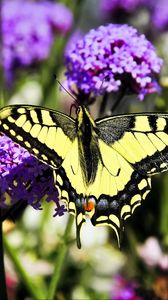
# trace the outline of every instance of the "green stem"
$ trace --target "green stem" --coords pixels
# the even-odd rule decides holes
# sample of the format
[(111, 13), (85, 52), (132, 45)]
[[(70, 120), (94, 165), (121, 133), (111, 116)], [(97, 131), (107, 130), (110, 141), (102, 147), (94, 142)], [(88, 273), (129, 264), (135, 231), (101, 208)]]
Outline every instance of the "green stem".
[(63, 268), (65, 264), (65, 260), (67, 255), (69, 244), (68, 246), (68, 241), (71, 229), (74, 219), (71, 215), (68, 220), (68, 221), (64, 236), (63, 237), (63, 244), (60, 245), (56, 258), (55, 263), (55, 267), (54, 272), (52, 277), (51, 282), (49, 286), (49, 291), (47, 296), (47, 300), (48, 299), (52, 300), (56, 298), (55, 297), (56, 292), (60, 279), (62, 275)]
[[(6, 280), (5, 275), (4, 258), (3, 240), (2, 224), (1, 220), (0, 222), (0, 299), (5, 300), (9, 299), (8, 298), (7, 295)], [(1, 208), (0, 210), (0, 215), (1, 213)]]
[(59, 75), (60, 70), (62, 66), (63, 56), (63, 50), (65, 46), (66, 42), (66, 41), (65, 37), (59, 36), (55, 42), (52, 49), (49, 57), (47, 61), (42, 64), (41, 71), (41, 83), (43, 90), (43, 98), (41, 102), (42, 107), (43, 106), (47, 105), (47, 107), (54, 108), (56, 108), (57, 103), (55, 103), (55, 90), (56, 84), (54, 79), (53, 74)]
[(111, 109), (112, 115), (113, 113), (118, 107), (121, 103), (121, 102), (126, 94), (127, 88), (126, 87), (122, 87), (122, 89), (118, 92), (117, 99), (116, 99), (114, 104), (112, 105)]
[[(32, 279), (28, 276), (23, 267), (20, 259), (19, 258), (15, 248), (12, 247), (7, 238), (4, 238), (4, 243), (5, 249), (12, 262), (14, 265), (16, 271), (21, 280), (29, 292), (31, 296), (34, 300), (45, 299), (45, 295), (43, 295), (38, 287), (33, 284), (32, 283)], [(3, 300), (5, 299), (4, 297)], [(1, 271), (0, 273), (1, 275)]]
[(103, 97), (100, 107), (98, 117), (103, 117), (105, 112), (108, 100), (108, 96), (109, 96), (106, 92), (105, 95)]
[(160, 213), (160, 232), (163, 236), (163, 239), (167, 247), (168, 243), (168, 210), (168, 200), (167, 202), (168, 188), (167, 181), (168, 177), (166, 173), (163, 177), (163, 189), (161, 198)]

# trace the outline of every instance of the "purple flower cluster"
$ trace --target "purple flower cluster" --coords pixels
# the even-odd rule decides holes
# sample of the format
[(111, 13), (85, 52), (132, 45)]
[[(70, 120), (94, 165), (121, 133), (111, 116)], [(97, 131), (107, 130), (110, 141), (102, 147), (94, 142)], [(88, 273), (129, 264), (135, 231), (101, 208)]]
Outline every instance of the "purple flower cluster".
[(101, 12), (105, 13), (107, 15), (112, 15), (116, 13), (116, 12), (121, 10), (128, 13), (132, 13), (139, 7), (143, 4), (144, 0), (101, 0), (100, 5)]
[(137, 295), (136, 290), (138, 288), (138, 284), (136, 283), (137, 282), (129, 281), (123, 277), (119, 275), (114, 278), (113, 288), (110, 299), (113, 300), (142, 300), (142, 298), (141, 297)]
[(65, 53), (65, 63), (67, 68), (66, 75), (67, 76), (66, 83), (69, 89), (75, 94), (74, 89), (78, 88), (78, 93), (82, 93), (88, 96), (92, 93), (92, 95), (96, 96), (111, 92), (115, 92), (125, 87), (134, 93), (138, 93), (139, 100), (143, 100), (146, 94), (155, 92), (159, 90), (159, 87), (154, 78), (156, 74), (160, 72), (162, 61), (157, 55), (153, 46), (143, 35), (138, 34), (136, 29), (127, 25), (121, 25), (109, 24), (106, 26), (101, 26), (96, 29), (92, 29), (84, 38), (77, 41), (70, 50)]
[(57, 190), (54, 185), (53, 172), (51, 168), (44, 164), (38, 161), (35, 157), (31, 156), (28, 152), (18, 145), (12, 142), (13, 141), (4, 135), (0, 135), (0, 207), (4, 207), (10, 206), (14, 204), (19, 201), (25, 201), (35, 209), (41, 209), (42, 199), (48, 201), (54, 201), (56, 205), (56, 211), (55, 215), (63, 215), (65, 210), (64, 206), (59, 203)]
[(2, 47), (3, 57), (2, 64), (3, 64), (6, 76), (10, 77), (12, 69), (19, 66), (27, 66), (44, 59), (48, 57), (54, 38), (54, 33), (59, 33), (63, 34), (70, 30), (73, 20), (72, 13), (62, 4), (53, 3), (46, 1), (38, 2), (15, 0), (4, 0), (2, 6), (2, 33), (3, 49)]

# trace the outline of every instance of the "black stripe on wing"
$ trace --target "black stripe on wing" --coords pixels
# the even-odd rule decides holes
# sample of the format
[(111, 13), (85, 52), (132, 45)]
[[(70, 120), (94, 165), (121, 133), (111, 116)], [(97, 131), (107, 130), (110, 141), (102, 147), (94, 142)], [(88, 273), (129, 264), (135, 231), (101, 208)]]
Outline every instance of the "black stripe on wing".
[(141, 162), (138, 162), (133, 165), (134, 169), (135, 169), (142, 174), (154, 175), (168, 170), (168, 146), (166, 146), (164, 150), (161, 151), (161, 152), (157, 150), (152, 156), (148, 156), (140, 161)]

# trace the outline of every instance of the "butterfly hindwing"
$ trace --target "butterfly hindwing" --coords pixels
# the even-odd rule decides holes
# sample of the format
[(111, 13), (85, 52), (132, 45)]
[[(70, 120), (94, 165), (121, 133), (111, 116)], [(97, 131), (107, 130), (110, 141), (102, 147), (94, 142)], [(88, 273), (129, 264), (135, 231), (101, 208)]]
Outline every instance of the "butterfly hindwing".
[(140, 205), (143, 200), (145, 199), (151, 188), (151, 180), (145, 176), (143, 176), (133, 169), (133, 167), (116, 151), (111, 147), (107, 145), (103, 140), (99, 140), (99, 146), (102, 160), (99, 165), (95, 180), (92, 186), (90, 186), (90, 193), (92, 192), (96, 202), (94, 214), (92, 214), (91, 219), (92, 224), (98, 226), (107, 225), (113, 228), (117, 236), (118, 242), (121, 228), (123, 228), (123, 221), (131, 215), (134, 211), (136, 207)]
[(69, 212), (75, 216), (76, 220), (76, 228), (77, 242), (78, 248), (81, 248), (80, 235), (81, 226), (85, 221), (85, 214), (84, 205), (86, 192), (86, 188), (85, 183), (83, 179), (82, 169), (79, 160), (78, 142), (77, 138), (73, 141), (71, 149), (68, 152), (63, 162), (61, 167), (55, 170), (56, 182), (56, 186), (58, 190), (59, 194), (61, 200), (66, 203), (66, 206)]

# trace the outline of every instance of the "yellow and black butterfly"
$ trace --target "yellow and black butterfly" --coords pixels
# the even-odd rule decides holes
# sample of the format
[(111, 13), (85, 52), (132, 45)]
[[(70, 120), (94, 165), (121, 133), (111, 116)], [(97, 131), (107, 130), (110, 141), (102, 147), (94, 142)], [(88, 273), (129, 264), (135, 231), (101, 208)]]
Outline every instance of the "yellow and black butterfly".
[(77, 239), (77, 244), (79, 248), (81, 247), (80, 236), (81, 225), (85, 222), (85, 215), (88, 214), (93, 225), (107, 225), (113, 228), (119, 241), (119, 236), (120, 230), (123, 226), (123, 221), (130, 216), (146, 197), (151, 188), (151, 175), (152, 175), (168, 170), (168, 114), (154, 113), (118, 115), (95, 120), (93, 120), (86, 107), (80, 106), (78, 110), (76, 120), (60, 112), (36, 106), (22, 106), (14, 105), (0, 109), (0, 132), (4, 133), (14, 141), (25, 148), (40, 160), (54, 169), (56, 180), (56, 185), (61, 199), (66, 202), (69, 213), (76, 215)]

